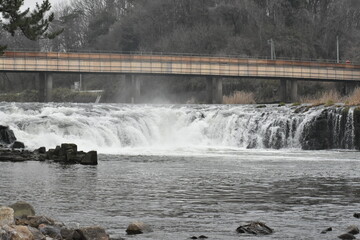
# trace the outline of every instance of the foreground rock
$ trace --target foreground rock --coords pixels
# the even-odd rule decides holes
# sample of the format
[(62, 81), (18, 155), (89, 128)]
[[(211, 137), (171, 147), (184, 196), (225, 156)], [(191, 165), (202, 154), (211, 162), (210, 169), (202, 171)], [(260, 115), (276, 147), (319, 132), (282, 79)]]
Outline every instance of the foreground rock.
[(129, 235), (141, 234), (149, 232), (152, 232), (152, 229), (147, 225), (142, 222), (134, 222), (130, 224), (126, 230), (126, 233)]
[(268, 235), (273, 233), (273, 229), (272, 229), (262, 222), (249, 222), (251, 223), (244, 225), (240, 226), (235, 230), (239, 233), (244, 233), (256, 235)]
[[(0, 207), (0, 227), (7, 225), (10, 225), (14, 223), (14, 210), (12, 208), (6, 207)], [(2, 239), (1, 237), (0, 239)]]
[(32, 212), (33, 208), (30, 204), (23, 202), (18, 202), (18, 203), (11, 205), (18, 210), (15, 211), (20, 217), (14, 217), (14, 209), (10, 207), (0, 207), (0, 240), (48, 240), (52, 239), (73, 240), (111, 240), (105, 229), (98, 226), (80, 228), (77, 224), (74, 228), (68, 227), (49, 218), (44, 216), (29, 216)]

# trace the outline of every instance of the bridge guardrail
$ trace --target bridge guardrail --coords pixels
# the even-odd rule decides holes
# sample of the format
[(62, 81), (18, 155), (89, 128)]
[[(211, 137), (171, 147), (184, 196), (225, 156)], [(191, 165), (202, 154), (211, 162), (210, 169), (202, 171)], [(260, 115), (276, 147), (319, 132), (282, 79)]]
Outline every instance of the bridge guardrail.
[[(60, 51), (56, 52), (48, 51), (44, 51), (37, 49), (25, 49), (17, 48), (15, 49), (7, 49), (8, 52), (12, 51), (15, 52), (34, 52), (51, 53), (49, 52), (56, 53), (72, 53), (107, 54), (116, 54), (133, 55), (144, 56), (142, 55), (163, 56), (169, 56), (169, 57), (173, 56), (180, 57), (180, 56), (187, 57), (202, 57), (215, 58), (213, 59), (220, 58), (232, 58), (241, 59), (246, 60), (244, 59), (265, 60), (273, 60), (268, 56), (250, 56), (240, 55), (212, 54), (190, 53), (163, 52), (131, 51), (115, 51), (83, 49), (70, 49), (67, 51)], [(314, 63), (328, 63), (337, 64), (337, 61), (334, 59), (310, 59), (306, 58), (284, 57), (278, 57), (274, 60), (289, 61), (307, 62)], [(341, 60), (339, 64), (360, 65), (360, 62), (356, 62), (356, 61), (348, 63), (346, 58), (345, 60)]]

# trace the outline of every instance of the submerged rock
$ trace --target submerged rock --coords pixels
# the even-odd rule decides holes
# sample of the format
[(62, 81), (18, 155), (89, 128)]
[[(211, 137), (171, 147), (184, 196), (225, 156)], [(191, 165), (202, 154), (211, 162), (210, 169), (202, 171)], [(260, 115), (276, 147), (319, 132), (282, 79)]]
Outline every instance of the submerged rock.
[(244, 225), (240, 226), (235, 230), (239, 233), (244, 233), (256, 235), (268, 235), (273, 233), (273, 229), (272, 229), (262, 222), (249, 222), (251, 223)]
[(346, 234), (339, 235), (338, 238), (344, 240), (349, 240), (356, 239), (355, 236), (349, 233), (344, 233)]
[(91, 227), (81, 228), (76, 231), (80, 235), (81, 239), (82, 240), (109, 240), (109, 236), (106, 234), (105, 229), (102, 228), (97, 226), (93, 226), (95, 227)]
[(35, 215), (35, 211), (33, 207), (28, 203), (27, 202), (19, 201), (20, 202), (16, 202), (16, 203), (9, 206), (11, 208), (14, 210), (14, 217), (17, 218), (21, 218), (30, 216), (34, 216)]
[(356, 226), (350, 226), (346, 229), (347, 231), (347, 233), (349, 233), (353, 235), (359, 234), (359, 228)]
[(354, 213), (353, 217), (354, 216), (356, 218), (360, 218), (360, 213)]
[(7, 225), (9, 225), (14, 224), (14, 210), (12, 208), (6, 207), (0, 207), (0, 227)]
[(321, 230), (321, 234), (324, 234), (328, 232), (332, 231), (332, 227), (330, 227), (326, 229), (322, 231)]
[(126, 233), (130, 235), (141, 234), (148, 232), (152, 232), (152, 229), (147, 225), (142, 222), (134, 222), (130, 224), (126, 230)]

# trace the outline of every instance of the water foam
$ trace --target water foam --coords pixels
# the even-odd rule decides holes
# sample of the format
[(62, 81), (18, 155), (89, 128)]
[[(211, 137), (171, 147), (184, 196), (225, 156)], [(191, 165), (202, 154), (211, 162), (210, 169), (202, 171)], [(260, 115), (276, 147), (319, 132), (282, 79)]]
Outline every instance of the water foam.
[[(43, 146), (50, 148), (65, 142), (72, 142), (77, 144), (80, 149), (85, 151), (97, 150), (101, 153), (135, 153), (158, 151), (173, 152), (189, 152), (201, 149), (207, 149), (282, 148), (301, 148), (301, 136), (304, 128), (321, 112), (323, 108), (314, 108), (305, 113), (294, 113), (294, 108), (287, 106), (270, 106), (259, 109), (249, 105), (236, 106), (220, 105), (180, 105), (176, 106), (98, 104), (57, 104), (53, 103), (43, 104), (35, 103), (17, 104), (0, 103), (0, 114), (1, 124), (10, 126), (19, 140), (25, 142), (28, 148), (33, 149)], [(354, 130), (350, 130), (349, 136)]]

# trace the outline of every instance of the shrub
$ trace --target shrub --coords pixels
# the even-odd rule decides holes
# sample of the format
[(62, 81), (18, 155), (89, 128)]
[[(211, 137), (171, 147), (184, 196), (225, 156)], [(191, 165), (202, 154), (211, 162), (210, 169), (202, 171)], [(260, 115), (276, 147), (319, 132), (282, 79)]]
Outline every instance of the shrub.
[(254, 94), (250, 92), (236, 91), (233, 95), (229, 96), (224, 96), (223, 99), (223, 103), (226, 104), (256, 104), (256, 102), (254, 98)]

